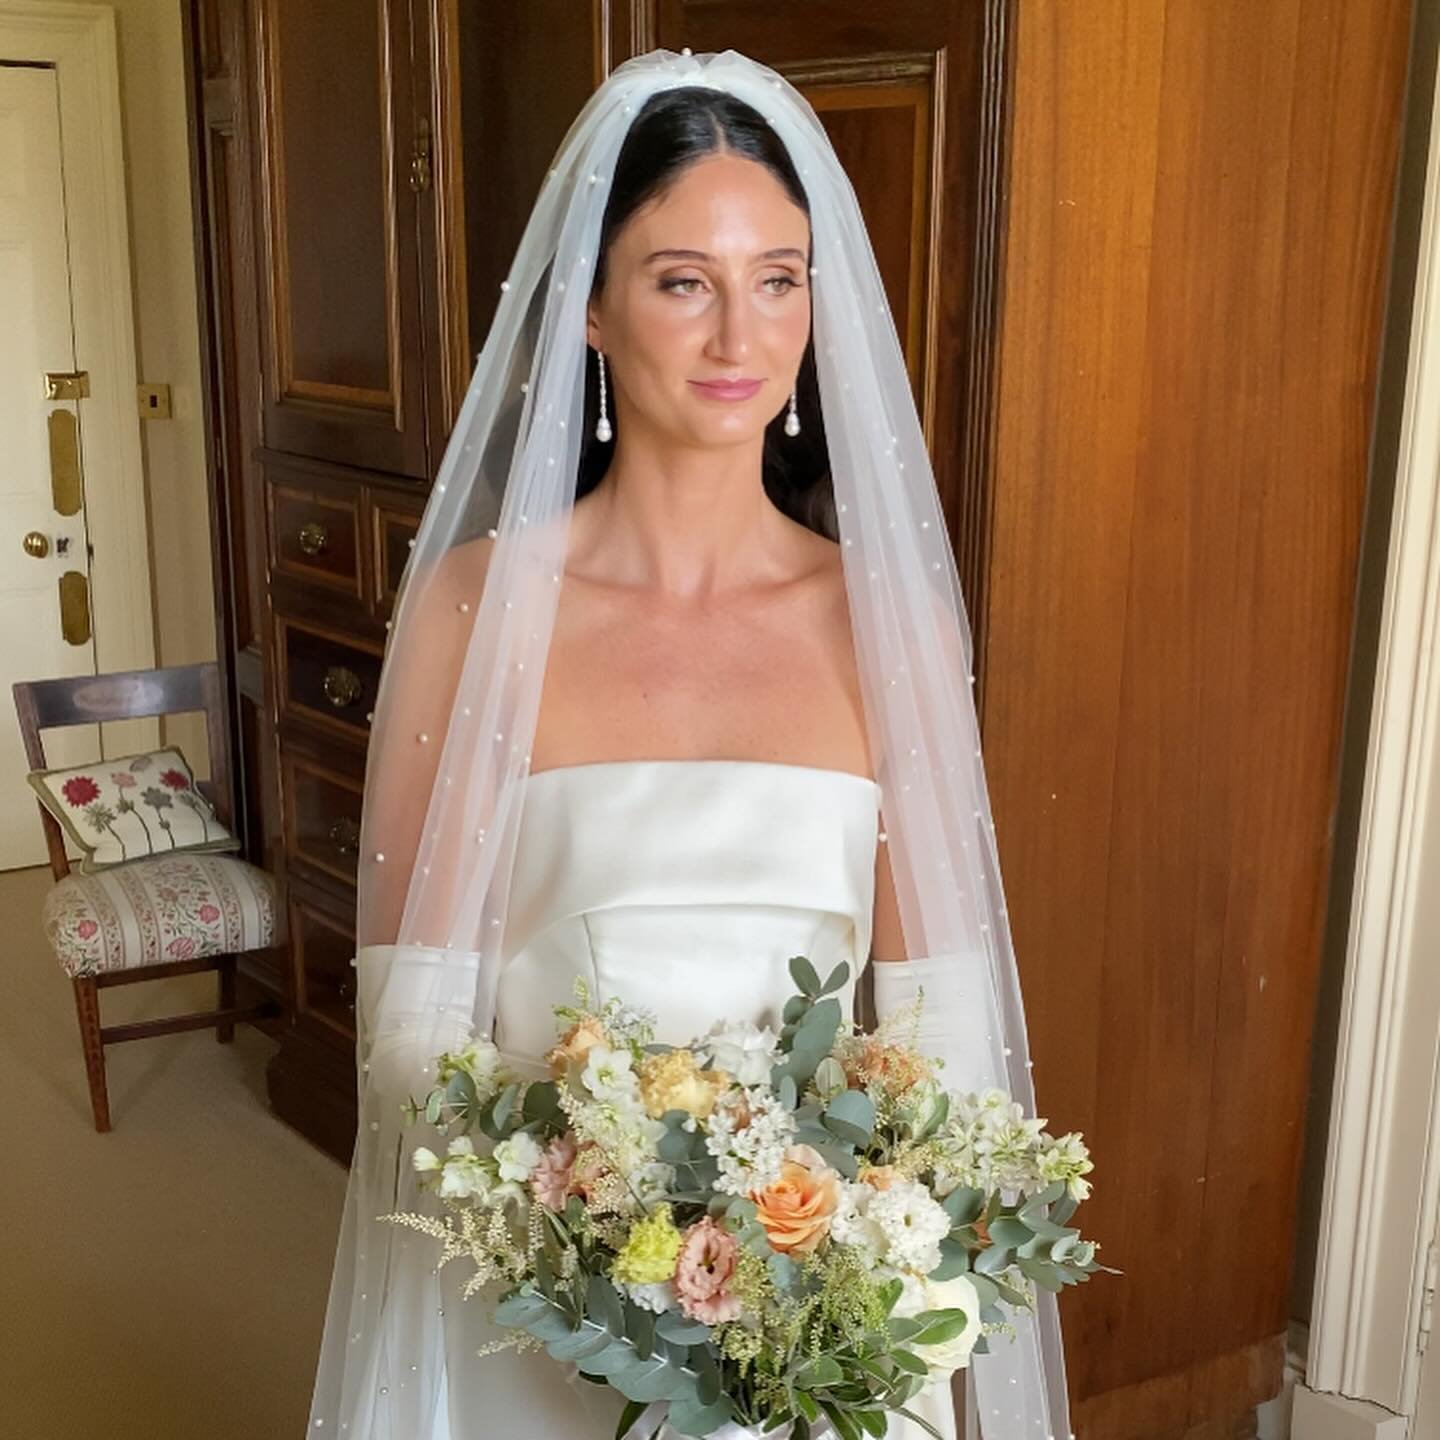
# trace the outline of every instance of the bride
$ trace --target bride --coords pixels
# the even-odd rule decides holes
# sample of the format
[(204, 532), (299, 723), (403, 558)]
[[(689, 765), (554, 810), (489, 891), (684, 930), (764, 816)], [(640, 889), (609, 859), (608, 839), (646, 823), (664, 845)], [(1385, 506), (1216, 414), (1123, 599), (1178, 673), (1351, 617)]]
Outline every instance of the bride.
[[(518, 1066), (533, 1065), (555, 1039), (553, 1005), (572, 1003), (575, 978), (654, 1012), (659, 1040), (684, 1044), (722, 1017), (779, 1028), (791, 955), (851, 967), (841, 1004), (852, 1014), (866, 970), (881, 1017), (926, 991), (922, 1046), (944, 1059), (948, 1086), (1002, 1085), (1033, 1111), (1025, 1030), (970, 692), (970, 640), (945, 529), (896, 336), (854, 195), (812, 109), (778, 74), (732, 51), (702, 57), (658, 51), (621, 65), (576, 118), (542, 187), (439, 472), (397, 604), (368, 761), (358, 922), (360, 1121), (308, 1433), (362, 1440), (596, 1440), (613, 1435), (623, 1400), (537, 1352), (479, 1351), (499, 1337), (485, 1292), (465, 1301), (458, 1266), (435, 1267), (429, 1238), (379, 1223), (384, 1212), (421, 1207), (400, 1105), (425, 1091), (435, 1055), (486, 1032)], [(1041, 1294), (1036, 1313), (972, 1361), (969, 1426), (992, 1440), (1068, 1438), (1063, 1358), (1053, 1297)], [(911, 1404), (944, 1436), (958, 1432), (949, 1387), (932, 1387)], [(890, 1436), (918, 1440), (920, 1428), (895, 1418)]]

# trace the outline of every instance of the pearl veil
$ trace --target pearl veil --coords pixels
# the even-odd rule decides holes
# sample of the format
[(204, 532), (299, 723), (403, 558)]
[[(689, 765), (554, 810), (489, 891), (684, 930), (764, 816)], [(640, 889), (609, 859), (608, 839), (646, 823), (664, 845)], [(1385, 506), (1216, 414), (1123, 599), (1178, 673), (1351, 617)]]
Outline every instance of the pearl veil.
[[(407, 1157), (417, 1139), (404, 1123), (400, 1103), (429, 1090), (428, 1062), (469, 1033), (491, 1030), (518, 824), (575, 495), (585, 401), (586, 309), (611, 172), (634, 116), (654, 92), (685, 84), (721, 88), (760, 111), (788, 150), (811, 204), (813, 346), (857, 664), (908, 955), (945, 958), (949, 1004), (962, 1004), (975, 1040), (946, 1064), (945, 1083), (964, 1090), (1002, 1084), (1030, 1114), (1035, 1109), (1024, 1010), (1003, 895), (975, 712), (969, 623), (898, 336), (854, 191), (813, 108), (780, 74), (734, 51), (692, 56), (659, 49), (620, 65), (585, 104), (559, 148), (530, 217), (442, 462), (398, 596), (373, 724), (367, 772), (359, 879), (357, 1045), (359, 1120), (308, 1433), (357, 1440), (449, 1440), (444, 1306), (432, 1239), (377, 1219), (386, 1212), (427, 1206)], [(971, 1374), (984, 1440), (1067, 1440), (1070, 1422), (1056, 1297), (1041, 1291), (1035, 1314), (1017, 1317), (1017, 1337), (971, 1359)]]

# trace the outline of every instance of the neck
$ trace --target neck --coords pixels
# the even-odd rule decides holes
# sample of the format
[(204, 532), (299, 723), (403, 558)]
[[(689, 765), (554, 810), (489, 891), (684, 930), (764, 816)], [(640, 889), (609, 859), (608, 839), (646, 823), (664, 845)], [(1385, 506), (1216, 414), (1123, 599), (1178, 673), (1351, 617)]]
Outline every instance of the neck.
[(628, 446), (617, 436), (616, 453), (604, 477), (585, 502), (593, 517), (586, 548), (603, 545), (606, 578), (621, 584), (650, 588), (679, 600), (703, 600), (753, 583), (766, 573), (783, 537), (785, 520), (764, 492), (762, 477), (763, 436), (736, 447), (699, 447), (633, 442)]

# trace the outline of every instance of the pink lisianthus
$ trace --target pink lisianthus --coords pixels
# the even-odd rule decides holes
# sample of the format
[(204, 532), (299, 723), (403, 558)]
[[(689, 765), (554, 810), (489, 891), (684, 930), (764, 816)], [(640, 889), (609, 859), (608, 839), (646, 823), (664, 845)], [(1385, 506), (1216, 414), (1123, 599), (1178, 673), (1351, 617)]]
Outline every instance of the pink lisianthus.
[(573, 1167), (578, 1152), (573, 1135), (568, 1134), (551, 1140), (531, 1174), (530, 1183), (534, 1195), (544, 1207), (557, 1212), (563, 1209), (570, 1191)]
[(728, 1290), (736, 1268), (738, 1249), (737, 1240), (708, 1216), (687, 1228), (678, 1258), (674, 1286), (684, 1312), (691, 1318), (710, 1325), (737, 1319), (741, 1312), (740, 1300)]

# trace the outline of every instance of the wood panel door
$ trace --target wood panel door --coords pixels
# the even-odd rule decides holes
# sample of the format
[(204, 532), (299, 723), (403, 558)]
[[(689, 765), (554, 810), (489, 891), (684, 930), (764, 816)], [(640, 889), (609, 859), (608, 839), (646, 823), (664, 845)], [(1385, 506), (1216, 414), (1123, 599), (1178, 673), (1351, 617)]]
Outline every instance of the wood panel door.
[(418, 210), (430, 197), (432, 168), (427, 131), (417, 121), (410, 14), (408, 0), (309, 0), (304, 4), (257, 0), (257, 130), (263, 246), (264, 436), (270, 448), (425, 480), (429, 468)]

